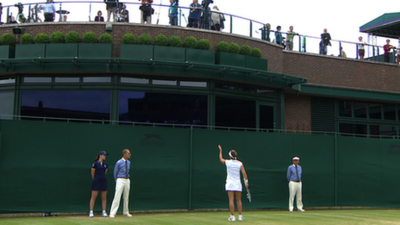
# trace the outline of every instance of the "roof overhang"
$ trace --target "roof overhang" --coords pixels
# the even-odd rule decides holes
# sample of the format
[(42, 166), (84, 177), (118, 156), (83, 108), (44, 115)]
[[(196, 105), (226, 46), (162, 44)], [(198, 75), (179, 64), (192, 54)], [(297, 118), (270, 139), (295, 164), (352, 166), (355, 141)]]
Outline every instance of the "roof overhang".
[(399, 38), (400, 36), (400, 12), (396, 13), (386, 13), (382, 15), (367, 23), (360, 27), (360, 32), (365, 33), (372, 34), (383, 37), (392, 38)]

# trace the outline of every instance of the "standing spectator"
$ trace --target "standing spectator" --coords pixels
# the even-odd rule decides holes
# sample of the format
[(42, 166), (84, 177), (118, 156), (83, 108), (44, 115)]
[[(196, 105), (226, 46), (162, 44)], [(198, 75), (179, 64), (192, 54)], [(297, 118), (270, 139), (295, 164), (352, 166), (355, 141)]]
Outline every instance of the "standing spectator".
[(282, 39), (281, 26), (277, 26), (277, 31), (275, 31), (275, 42), (280, 45), (282, 44)]
[(114, 179), (116, 183), (115, 191), (115, 195), (112, 204), (110, 212), (110, 218), (114, 218), (118, 210), (120, 203), (121, 195), (123, 194), (124, 203), (123, 204), (123, 215), (129, 217), (133, 217), (129, 212), (129, 207), (128, 209), (129, 203), (130, 181), (130, 177), (129, 173), (131, 162), (127, 159), (130, 159), (131, 155), (129, 148), (122, 151), (122, 159), (118, 160), (114, 168)]
[(266, 23), (265, 39), (265, 40), (269, 42), (271, 41), (270, 37), (271, 27), (270, 23)]
[(215, 11), (219, 11), (218, 7), (217, 6), (213, 6), (213, 11), (211, 16), (212, 20), (211, 30), (215, 30), (220, 31), (221, 26), (220, 25), (221, 21), (223, 18), (222, 14), (218, 12)]
[(99, 10), (96, 17), (95, 17), (94, 21), (97, 22), (104, 22), (104, 17), (102, 17), (102, 12)]
[(170, 0), (170, 4), (171, 2), (169, 9), (168, 14), (170, 21), (170, 25), (173, 26), (177, 26), (178, 24), (178, 0)]
[(126, 4), (122, 4), (121, 10), (119, 14), (120, 18), (120, 22), (124, 22), (128, 23), (129, 21), (129, 12), (130, 11), (126, 10)]
[(287, 50), (288, 50), (292, 51), (293, 49), (293, 40), (295, 35), (299, 35), (299, 34), (293, 31), (293, 26), (290, 26), (289, 31), (287, 32), (286, 49)]
[(358, 52), (360, 59), (360, 60), (364, 60), (365, 50), (365, 45), (367, 45), (366, 43), (362, 41), (362, 36), (361, 36), (357, 39), (359, 39), (358, 48)]
[(45, 18), (44, 22), (54, 22), (55, 15), (56, 11), (54, 4), (52, 4), (50, 0), (47, 0), (46, 4), (43, 6), (44, 16), (44, 20)]
[(229, 206), (231, 214), (227, 221), (236, 221), (234, 214), (234, 198), (236, 197), (238, 212), (239, 213), (238, 220), (243, 222), (242, 209), (242, 204), (241, 200), (242, 186), (240, 179), (240, 171), (242, 174), (246, 188), (247, 190), (249, 186), (247, 174), (244, 167), (243, 163), (237, 159), (237, 153), (235, 150), (231, 150), (229, 153), (230, 160), (227, 160), (222, 157), (222, 149), (221, 145), (218, 145), (219, 149), (219, 158), (220, 162), (226, 166), (227, 172), (227, 177), (226, 181), (225, 188), (228, 194), (229, 202)]
[(91, 174), (93, 182), (92, 183), (92, 194), (90, 202), (90, 210), (89, 217), (94, 217), (93, 210), (96, 198), (97, 198), (99, 192), (101, 192), (102, 206), (103, 209), (102, 214), (103, 217), (107, 217), (106, 209), (107, 193), (108, 187), (106, 174), (108, 170), (108, 165), (105, 161), (106, 157), (109, 154), (104, 151), (100, 151), (95, 159), (95, 161), (92, 165)]
[(302, 168), (299, 164), (300, 157), (294, 157), (293, 160), (293, 164), (288, 167), (287, 174), (287, 178), (289, 182), (289, 211), (292, 212), (294, 207), (294, 199), (296, 196), (297, 203), (297, 207), (298, 211), (302, 212), (306, 211), (303, 209), (302, 196)]
[(389, 64), (390, 60), (390, 51), (391, 49), (395, 49), (395, 47), (391, 45), (390, 46), (390, 41), (388, 38), (386, 41), (387, 44), (383, 46), (384, 50), (384, 62), (388, 62)]
[(202, 5), (200, 4), (198, 4), (198, 0), (193, 0), (193, 4), (192, 2), (189, 7), (190, 8), (189, 19), (188, 27), (191, 27), (198, 28), (201, 15), (202, 7)]
[(39, 22), (37, 21), (43, 22), (41, 18), (37, 15), (40, 14), (42, 12), (43, 8), (43, 6), (41, 5), (36, 4), (32, 9), (31, 7), (31, 11), (32, 15), (31, 18), (33, 21), (34, 22)]
[(221, 31), (225, 28), (224, 25), (224, 21), (226, 20), (223, 13), (221, 13), (222, 20), (221, 18), (220, 23), (220, 31)]
[(151, 24), (151, 15), (153, 14), (153, 10), (151, 6), (151, 5), (153, 2), (153, 0), (141, 0), (142, 5), (140, 6), (141, 14), (141, 24), (144, 24), (146, 21), (146, 24)]
[(331, 37), (329, 33), (327, 33), (327, 29), (325, 27), (324, 31), (325, 32), (321, 34), (320, 50), (320, 54), (325, 55), (327, 55), (327, 47), (328, 45), (331, 46), (331, 41), (330, 43)]
[(112, 12), (113, 15), (113, 22), (116, 22), (116, 12), (117, 14), (116, 1), (114, 0), (104, 0), (104, 2), (106, 2), (107, 18), (107, 22), (110, 22), (110, 16)]
[(400, 38), (398, 42), (399, 42), (398, 44), (397, 51), (397, 62), (396, 60), (397, 64), (400, 64), (400, 62)]

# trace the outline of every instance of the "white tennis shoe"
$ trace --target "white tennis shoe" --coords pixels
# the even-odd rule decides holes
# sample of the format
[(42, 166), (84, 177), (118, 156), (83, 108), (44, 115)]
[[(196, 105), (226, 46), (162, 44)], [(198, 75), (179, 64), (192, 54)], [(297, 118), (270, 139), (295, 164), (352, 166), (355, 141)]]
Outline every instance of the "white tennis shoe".
[(238, 221), (244, 221), (244, 219), (242, 215), (239, 215), (238, 217)]
[(129, 214), (124, 214), (124, 216), (128, 217), (132, 217), (132, 215), (128, 213)]
[(89, 213), (89, 217), (91, 218), (95, 216), (94, 215), (92, 211)]
[(228, 219), (228, 221), (235, 222), (236, 220), (234, 216), (232, 214)]
[(104, 210), (102, 213), (102, 217), (107, 217), (108, 216), (106, 212)]

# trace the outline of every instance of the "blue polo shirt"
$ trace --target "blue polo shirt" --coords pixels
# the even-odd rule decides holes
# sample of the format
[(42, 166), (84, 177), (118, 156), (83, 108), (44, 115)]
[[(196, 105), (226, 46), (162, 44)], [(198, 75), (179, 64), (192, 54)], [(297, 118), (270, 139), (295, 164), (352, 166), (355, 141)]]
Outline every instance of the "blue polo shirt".
[[(192, 19), (200, 20), (202, 10), (200, 9), (195, 9), (197, 10), (190, 9), (189, 18)], [(194, 5), (193, 3), (189, 5), (192, 7), (202, 7), (202, 5), (200, 4), (195, 5), (195, 3)]]
[(44, 13), (50, 13), (54, 14), (56, 11), (55, 6), (51, 3), (47, 3), (43, 5), (43, 9)]
[(96, 169), (95, 170), (94, 179), (99, 179), (106, 178), (106, 176), (105, 172), (108, 168), (108, 164), (105, 162), (101, 163), (100, 161), (96, 161), (96, 162), (92, 164), (92, 168)]
[(131, 164), (129, 160), (124, 160), (126, 159), (122, 158), (121, 159), (117, 161), (114, 170), (114, 180), (116, 181), (117, 178), (128, 178), (130, 177), (129, 173), (130, 169), (130, 164)]
[(295, 165), (293, 164), (288, 167), (287, 173), (287, 177), (288, 181), (293, 181), (298, 182), (302, 180), (302, 169), (300, 165), (297, 165), (297, 169), (299, 178), (297, 178), (296, 169)]

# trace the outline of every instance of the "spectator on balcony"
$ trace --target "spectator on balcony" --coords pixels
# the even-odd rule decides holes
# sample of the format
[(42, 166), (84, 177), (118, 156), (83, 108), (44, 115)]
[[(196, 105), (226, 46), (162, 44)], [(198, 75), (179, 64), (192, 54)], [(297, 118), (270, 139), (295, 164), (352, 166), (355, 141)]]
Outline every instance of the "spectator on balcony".
[(398, 44), (397, 51), (397, 59), (396, 63), (399, 64), (400, 64), (400, 39), (399, 39), (398, 43), (399, 42)]
[(129, 21), (129, 12), (130, 11), (126, 10), (126, 4), (122, 4), (121, 11), (119, 13), (119, 22), (124, 22), (128, 23)]
[(8, 18), (8, 23), (6, 24), (16, 24), (19, 22), (15, 21), (15, 18), (11, 15), (9, 15)]
[(113, 21), (116, 22), (116, 12), (117, 14), (116, 1), (114, 0), (104, 0), (105, 4), (106, 2), (107, 18), (107, 22), (110, 22), (110, 16), (112, 12), (113, 15)]
[(189, 7), (190, 8), (189, 19), (188, 27), (191, 27), (198, 28), (202, 10), (202, 5), (200, 4), (198, 4), (198, 0), (193, 0), (193, 4), (192, 2)]
[(364, 41), (363, 43), (362, 36), (361, 36), (357, 39), (359, 39), (358, 48), (358, 55), (359, 53), (360, 60), (364, 60), (365, 50), (365, 45), (367, 45)]
[(54, 4), (49, 0), (47, 0), (46, 4), (44, 6), (43, 4), (44, 18), (45, 19), (44, 22), (54, 22), (55, 15), (56, 11)]
[(34, 6), (31, 10), (32, 16), (31, 15), (32, 22), (36, 22), (38, 21), (43, 22), (41, 18), (37, 15), (40, 14), (42, 12), (43, 8), (43, 6), (41, 5), (36, 4), (35, 7)]
[(299, 35), (299, 34), (293, 31), (293, 26), (290, 26), (289, 31), (287, 33), (286, 48), (286, 50), (288, 50), (292, 51), (293, 49), (293, 40), (295, 35)]
[(384, 62), (385, 62), (389, 63), (390, 61), (390, 51), (391, 49), (395, 49), (395, 47), (391, 45), (390, 46), (390, 41), (388, 38), (386, 41), (387, 44), (383, 46), (384, 50)]
[(347, 58), (347, 56), (345, 52), (341, 46), (340, 48), (341, 52), (339, 56), (340, 57)]
[(331, 41), (330, 43), (331, 37), (329, 33), (327, 33), (327, 29), (325, 27), (324, 31), (325, 32), (321, 34), (320, 50), (320, 54), (325, 55), (327, 55), (327, 49), (328, 45), (331, 46)]
[(280, 45), (282, 45), (282, 39), (281, 26), (277, 26), (277, 30), (275, 32), (275, 42)]
[(168, 13), (168, 16), (170, 20), (170, 25), (173, 26), (177, 26), (178, 24), (178, 0), (170, 0), (170, 5)]
[(211, 17), (212, 17), (211, 30), (213, 30), (220, 31), (221, 25), (220, 26), (221, 21), (223, 18), (222, 14), (218, 12), (219, 10), (217, 6), (213, 6), (213, 11)]
[(141, 5), (139, 9), (141, 10), (141, 24), (144, 24), (146, 21), (146, 24), (151, 24), (151, 16), (154, 12), (153, 7), (152, 9), (151, 5), (153, 2), (153, 0), (141, 0), (142, 5)]
[(102, 12), (99, 10), (96, 17), (95, 17), (94, 21), (97, 22), (104, 22), (104, 17), (102, 17)]

